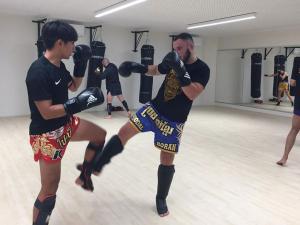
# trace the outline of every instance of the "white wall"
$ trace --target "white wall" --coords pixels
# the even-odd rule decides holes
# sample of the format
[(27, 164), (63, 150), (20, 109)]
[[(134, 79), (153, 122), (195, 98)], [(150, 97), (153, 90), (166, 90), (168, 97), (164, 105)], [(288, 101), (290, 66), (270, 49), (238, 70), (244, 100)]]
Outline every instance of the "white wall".
[(216, 38), (204, 38), (202, 42), (204, 46), (196, 46), (196, 53), (200, 59), (207, 63), (210, 69), (210, 79), (203, 93), (194, 101), (193, 105), (213, 105), (215, 102), (215, 91), (216, 73), (216, 69), (217, 61), (216, 63), (218, 44), (218, 39)]
[(241, 102), (243, 81), (242, 63), (241, 54), (240, 50), (228, 50), (224, 51), (218, 51), (217, 58), (216, 84), (215, 92), (216, 94), (216, 102), (229, 103), (237, 104)]
[(0, 39), (0, 65), (1, 71), (0, 94), (0, 100), (1, 104), (0, 111), (0, 116), (8, 116), (28, 114), (29, 110), (28, 107), (27, 94), (25, 82), (26, 74), (28, 68), (37, 54), (37, 51), (34, 44), (37, 37), (37, 29), (32, 22), (30, 18), (5, 16), (0, 15), (0, 28), (1, 32)]
[(258, 32), (249, 34), (220, 38), (219, 41), (219, 50), (230, 49), (253, 48), (262, 47), (266, 47), (289, 46), (294, 46), (292, 45), (300, 46), (300, 29), (299, 25), (298, 27), (294, 27), (285, 29), (284, 28), (280, 30), (276, 31), (272, 31)]
[[(35, 44), (37, 37), (37, 25), (31, 22), (32, 18), (28, 17), (3, 15), (0, 14), (0, 27), (1, 31), (0, 40), (0, 66), (2, 74), (2, 82), (0, 82), (0, 98), (1, 102), (0, 113), (0, 117), (9, 116), (26, 115), (30, 114), (29, 110), (25, 80), (27, 71), (30, 65), (37, 57), (37, 50)], [(123, 28), (115, 27), (106, 27), (104, 24), (102, 35), (103, 41), (106, 45), (106, 56), (114, 63), (118, 65), (125, 60), (135, 60), (140, 61), (140, 46), (145, 43), (145, 37), (142, 38), (137, 53), (132, 52), (134, 45), (134, 36), (131, 31)], [(210, 66), (211, 72), (211, 78), (204, 93), (195, 101), (194, 105), (213, 104), (215, 93), (214, 84), (216, 63), (217, 39), (208, 39), (203, 41), (203, 46), (196, 46), (197, 54)], [(150, 31), (149, 36), (150, 42), (155, 48), (154, 64), (160, 63), (165, 54), (171, 50), (171, 39), (167, 33), (157, 32)], [(132, 76), (126, 79), (120, 77), (123, 93), (128, 103), (130, 108), (136, 109), (141, 105), (138, 101), (140, 80), (138, 76)], [(153, 97), (155, 96), (163, 80), (164, 76), (158, 76), (154, 78), (153, 89)], [(87, 44), (89, 41), (89, 32), (85, 29), (85, 36), (79, 38), (78, 43), (83, 43)], [(72, 72), (73, 68), (72, 58), (71, 60), (64, 60), (68, 69)], [(86, 76), (79, 90), (75, 93), (70, 93), (70, 97), (74, 96), (86, 86)], [(104, 104), (92, 110), (105, 110), (105, 104)], [(105, 94), (105, 82), (103, 82), (102, 90)], [(120, 105), (117, 101), (113, 103)]]

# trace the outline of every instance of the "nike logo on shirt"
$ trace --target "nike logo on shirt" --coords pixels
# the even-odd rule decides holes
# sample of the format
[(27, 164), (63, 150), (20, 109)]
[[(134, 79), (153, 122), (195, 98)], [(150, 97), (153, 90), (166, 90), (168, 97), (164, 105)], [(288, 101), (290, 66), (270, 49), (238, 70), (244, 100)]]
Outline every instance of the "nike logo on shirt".
[(58, 85), (60, 83), (61, 79), (57, 81), (55, 81), (55, 85)]

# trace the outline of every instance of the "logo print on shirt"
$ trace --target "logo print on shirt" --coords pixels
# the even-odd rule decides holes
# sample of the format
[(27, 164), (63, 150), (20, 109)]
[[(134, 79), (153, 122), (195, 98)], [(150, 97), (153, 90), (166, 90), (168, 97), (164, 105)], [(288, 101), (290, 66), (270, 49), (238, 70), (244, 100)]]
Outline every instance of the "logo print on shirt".
[(174, 70), (172, 69), (166, 76), (165, 84), (164, 97), (164, 101), (166, 102), (171, 100), (175, 98), (181, 91), (180, 84), (177, 78), (176, 79), (176, 74)]
[(57, 81), (55, 81), (55, 85), (58, 85), (60, 83), (61, 79)]

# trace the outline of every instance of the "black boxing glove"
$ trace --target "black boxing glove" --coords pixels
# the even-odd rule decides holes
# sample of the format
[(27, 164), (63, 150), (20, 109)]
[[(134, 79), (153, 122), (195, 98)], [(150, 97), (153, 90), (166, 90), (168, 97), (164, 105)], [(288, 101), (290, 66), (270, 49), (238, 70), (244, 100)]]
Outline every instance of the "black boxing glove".
[(88, 60), (90, 59), (92, 54), (91, 51), (90, 47), (86, 45), (78, 45), (75, 47), (75, 51), (73, 57), (74, 64), (74, 69), (73, 73), (74, 77), (82, 77), (84, 76), (87, 65)]
[(129, 61), (125, 61), (120, 65), (118, 70), (119, 70), (120, 75), (124, 77), (128, 77), (132, 74), (130, 73), (140, 73), (144, 74), (148, 72), (148, 66), (146, 66), (142, 64), (134, 62)]
[(190, 76), (185, 67), (184, 64), (176, 52), (172, 51), (173, 52), (169, 52), (164, 58), (162, 62), (163, 64), (167, 65), (174, 70), (179, 81), (181, 85), (181, 87), (187, 86), (191, 84), (191, 80)]
[(82, 111), (89, 108), (100, 105), (104, 102), (104, 97), (102, 92), (99, 88), (95, 87), (89, 87), (83, 91), (75, 97), (68, 100), (64, 103), (64, 107), (67, 114), (71, 115)]

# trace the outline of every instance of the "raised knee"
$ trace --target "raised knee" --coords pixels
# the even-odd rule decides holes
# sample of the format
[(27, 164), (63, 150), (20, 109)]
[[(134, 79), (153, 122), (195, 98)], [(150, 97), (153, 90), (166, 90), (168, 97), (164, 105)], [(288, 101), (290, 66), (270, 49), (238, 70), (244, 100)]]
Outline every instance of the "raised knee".
[(102, 145), (105, 141), (107, 133), (107, 132), (106, 130), (102, 130), (99, 136), (98, 134), (96, 138), (95, 136), (95, 140), (91, 140), (90, 143), (92, 143), (96, 145)]

